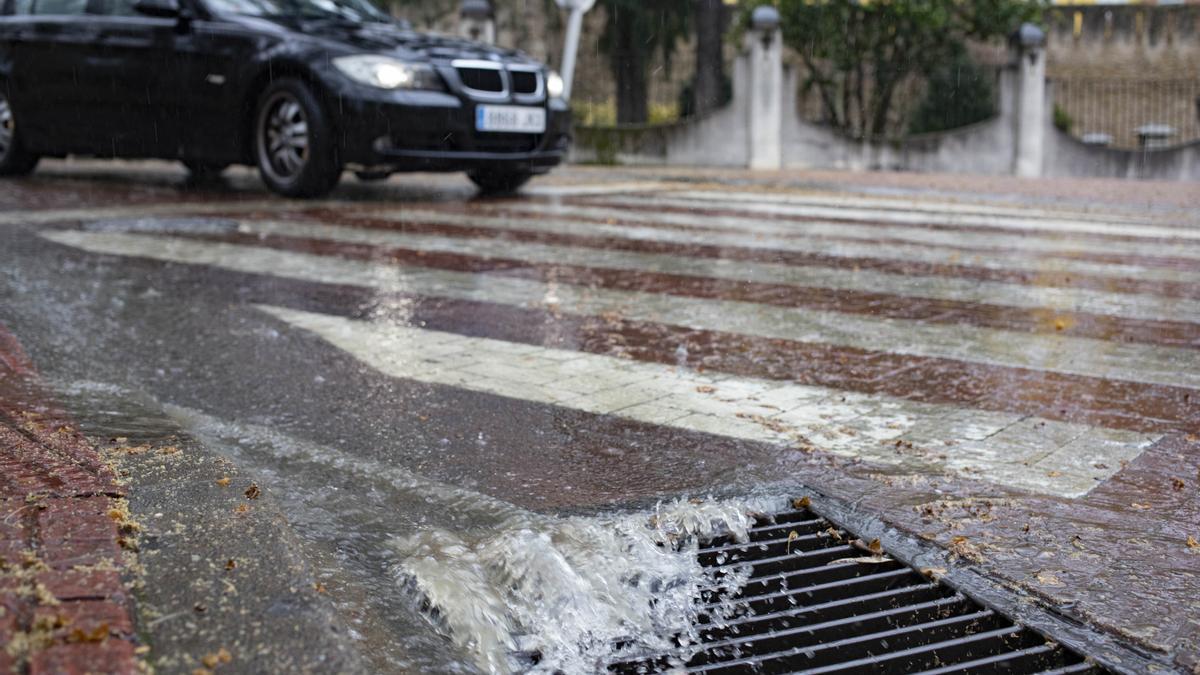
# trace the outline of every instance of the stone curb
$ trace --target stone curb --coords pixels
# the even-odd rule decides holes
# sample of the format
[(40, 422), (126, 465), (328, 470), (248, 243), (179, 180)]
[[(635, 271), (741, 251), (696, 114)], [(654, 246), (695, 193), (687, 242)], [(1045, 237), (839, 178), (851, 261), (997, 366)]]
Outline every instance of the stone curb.
[(141, 671), (138, 655), (144, 652), (137, 640), (132, 600), (121, 574), (128, 574), (135, 525), (128, 520), (121, 487), (94, 447), (42, 395), (27, 360), (16, 341), (0, 327), (0, 673), (36, 674), (47, 673), (94, 673), (129, 674)]

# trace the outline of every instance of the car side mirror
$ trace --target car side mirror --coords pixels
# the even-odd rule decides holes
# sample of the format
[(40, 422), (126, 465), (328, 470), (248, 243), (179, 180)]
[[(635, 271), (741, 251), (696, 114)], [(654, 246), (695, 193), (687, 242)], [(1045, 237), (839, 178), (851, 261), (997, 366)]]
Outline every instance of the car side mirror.
[(137, 0), (134, 4), (134, 9), (141, 14), (153, 17), (162, 18), (175, 18), (180, 17), (182, 13), (181, 8), (177, 0)]

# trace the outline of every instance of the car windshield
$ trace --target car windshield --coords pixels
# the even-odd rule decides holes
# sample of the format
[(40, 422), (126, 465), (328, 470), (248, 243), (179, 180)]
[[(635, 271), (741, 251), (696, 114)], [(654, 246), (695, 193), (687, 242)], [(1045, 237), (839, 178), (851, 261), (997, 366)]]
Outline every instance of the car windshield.
[(366, 0), (205, 0), (214, 12), (263, 17), (282, 17), (319, 20), (324, 19), (365, 23), (390, 22), (392, 18)]

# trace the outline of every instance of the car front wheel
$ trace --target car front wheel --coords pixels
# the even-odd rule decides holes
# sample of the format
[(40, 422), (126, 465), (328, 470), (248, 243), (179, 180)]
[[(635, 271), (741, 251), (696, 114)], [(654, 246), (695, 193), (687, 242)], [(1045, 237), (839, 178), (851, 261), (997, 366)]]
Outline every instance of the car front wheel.
[(306, 198), (323, 196), (333, 189), (340, 179), (342, 167), (338, 161), (331, 122), (308, 85), (298, 79), (288, 78), (272, 82), (260, 97), (255, 118), (255, 153), (260, 175), (270, 189), (285, 196)]
[(467, 173), (470, 180), (475, 183), (484, 194), (510, 194), (515, 192), (532, 178), (532, 174), (526, 171), (494, 169), (483, 169)]
[(39, 160), (38, 156), (24, 151), (12, 107), (6, 92), (0, 86), (0, 176), (15, 176), (26, 175), (33, 171)]

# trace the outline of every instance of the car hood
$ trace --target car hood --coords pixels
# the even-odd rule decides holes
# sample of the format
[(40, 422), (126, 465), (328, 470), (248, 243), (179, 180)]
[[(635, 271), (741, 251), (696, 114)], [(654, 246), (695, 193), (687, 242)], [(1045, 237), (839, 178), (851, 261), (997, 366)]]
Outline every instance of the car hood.
[(253, 23), (268, 22), (288, 33), (291, 39), (298, 36), (331, 53), (350, 53), (357, 52), (393, 55), (406, 60), (441, 62), (457, 59), (477, 59), (507, 62), (537, 63), (519, 50), (506, 49), (458, 38), (415, 31), (399, 23), (359, 23), (281, 19), (255, 19)]

